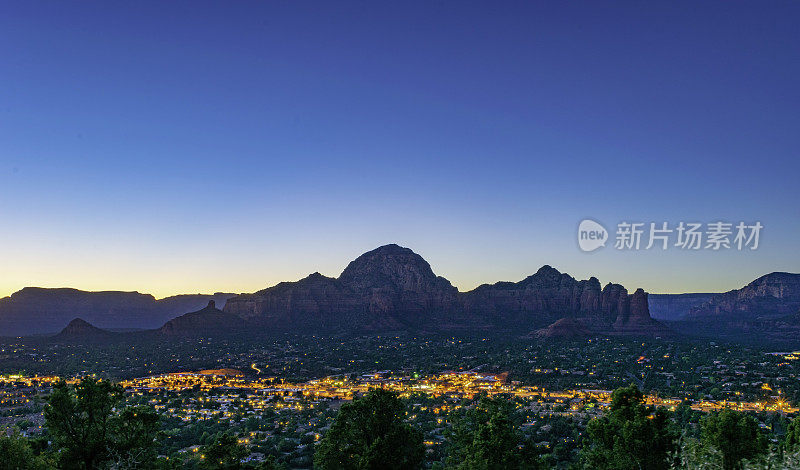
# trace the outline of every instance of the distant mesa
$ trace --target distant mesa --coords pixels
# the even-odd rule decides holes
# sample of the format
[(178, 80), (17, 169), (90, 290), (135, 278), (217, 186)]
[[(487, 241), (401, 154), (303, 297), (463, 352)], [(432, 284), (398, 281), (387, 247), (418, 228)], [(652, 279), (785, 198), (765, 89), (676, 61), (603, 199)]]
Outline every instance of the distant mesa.
[(211, 295), (199, 294), (177, 295), (158, 300), (151, 295), (134, 292), (109, 291), (97, 292), (90, 292), (66, 288), (45, 288), (27, 287), (7, 297), (0, 299), (0, 336), (15, 336), (39, 334), (51, 334), (57, 332), (73, 319), (79, 317), (100, 328), (112, 330), (133, 329), (153, 329), (159, 327), (169, 320), (184, 313), (201, 309), (211, 300), (215, 300), (218, 305), (224, 305), (225, 301), (235, 294), (218, 293)]

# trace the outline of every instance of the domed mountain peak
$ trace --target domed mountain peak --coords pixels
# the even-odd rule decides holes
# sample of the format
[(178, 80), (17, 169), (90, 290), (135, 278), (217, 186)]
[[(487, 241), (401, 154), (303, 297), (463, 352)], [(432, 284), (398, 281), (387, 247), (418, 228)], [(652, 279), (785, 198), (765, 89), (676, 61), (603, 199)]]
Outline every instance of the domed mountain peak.
[(429, 263), (410, 249), (394, 244), (385, 245), (363, 254), (348, 264), (339, 279), (342, 284), (351, 289), (358, 291), (373, 288), (386, 288), (397, 291), (411, 291), (422, 292), (437, 289), (454, 289), (449, 281), (434, 274)]
[(95, 329), (95, 327), (88, 322), (80, 318), (76, 318), (71, 320), (65, 328), (64, 331), (78, 332), (78, 331)]
[(550, 288), (557, 287), (565, 283), (569, 284), (576, 281), (572, 277), (567, 274), (563, 273), (549, 265), (544, 265), (534, 274), (529, 276), (518, 283), (517, 285), (534, 288)]
[(535, 274), (538, 275), (560, 275), (561, 273), (550, 265), (546, 264), (539, 268)]

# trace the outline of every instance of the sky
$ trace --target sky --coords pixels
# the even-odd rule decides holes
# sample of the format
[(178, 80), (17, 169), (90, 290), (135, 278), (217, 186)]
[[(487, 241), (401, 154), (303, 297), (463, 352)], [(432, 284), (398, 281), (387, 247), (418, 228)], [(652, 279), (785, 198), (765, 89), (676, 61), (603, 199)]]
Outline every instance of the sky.
[[(317, 271), (335, 277), (359, 254), (389, 242), (412, 248), (462, 291), (500, 280), (518, 281), (547, 263), (582, 280), (589, 277), (661, 293), (727, 291), (771, 271), (800, 272), (800, 184), (800, 50), (797, 31), (799, 2), (465, 2), (307, 2), (303, 1), (215, 2), (23, 2), (2, 3), (0, 14), (0, 297), (27, 286), (139, 291), (162, 296), (198, 292), (251, 292)], [(589, 253), (578, 249), (577, 226), (586, 217), (600, 222), (613, 238), (619, 222), (760, 222), (763, 226), (757, 250), (616, 250), (612, 244)]]

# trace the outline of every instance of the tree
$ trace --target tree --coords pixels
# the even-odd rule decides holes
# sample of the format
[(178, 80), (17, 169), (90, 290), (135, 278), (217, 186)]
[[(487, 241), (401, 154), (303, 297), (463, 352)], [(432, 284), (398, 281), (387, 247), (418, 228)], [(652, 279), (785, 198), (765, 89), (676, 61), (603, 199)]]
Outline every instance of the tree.
[(609, 412), (604, 416), (591, 420), (587, 427), (589, 439), (581, 454), (583, 464), (585, 468), (598, 469), (636, 470), (643, 469), (669, 469), (672, 463), (671, 458), (677, 447), (678, 432), (670, 420), (668, 412), (662, 408), (656, 409), (645, 405), (643, 394), (635, 385), (614, 390)]
[(5, 432), (0, 432), (0, 466), (0, 470), (43, 470), (51, 467), (47, 465), (44, 459), (35, 455), (28, 440), (16, 432), (7, 436)]
[(235, 470), (242, 468), (241, 461), (248, 453), (246, 449), (239, 444), (236, 437), (227, 433), (221, 433), (216, 436), (213, 442), (202, 449), (203, 460), (201, 466), (206, 469), (223, 470)]
[(111, 455), (117, 467), (132, 468), (146, 468), (152, 465), (156, 458), (157, 442), (155, 438), (160, 433), (160, 418), (154, 411), (142, 406), (125, 407), (120, 413), (112, 418), (112, 431), (109, 442)]
[(784, 442), (785, 447), (791, 451), (796, 451), (800, 450), (800, 418), (795, 418), (788, 426)]
[(257, 470), (288, 470), (288, 467), (277, 463), (275, 458), (273, 455), (269, 455), (265, 460), (259, 463), (256, 467)]
[(727, 409), (720, 412), (713, 412), (701, 419), (701, 438), (704, 444), (714, 447), (722, 454), (723, 466), (724, 470), (737, 470), (743, 468), (743, 460), (755, 458), (764, 454), (767, 448), (767, 442), (765, 436), (760, 432), (757, 420), (753, 416)]
[(88, 470), (98, 468), (109, 456), (108, 444), (110, 421), (114, 407), (122, 400), (122, 389), (107, 382), (86, 377), (73, 387), (69, 387), (63, 380), (54, 386), (44, 413), (48, 430), (53, 437), (56, 447), (60, 449), (61, 466), (65, 468), (80, 468)]
[(85, 378), (72, 387), (62, 381), (55, 385), (44, 412), (47, 428), (58, 451), (60, 468), (89, 470), (113, 463), (117, 466), (137, 468), (148, 468), (155, 456), (155, 439), (159, 426), (159, 416), (146, 408), (126, 408), (118, 412), (116, 408), (123, 400), (122, 388), (109, 382), (91, 378)]
[(422, 441), (422, 433), (404, 422), (406, 406), (395, 393), (381, 389), (373, 389), (363, 397), (343, 405), (330, 429), (320, 443), (315, 454), (315, 465), (322, 469), (361, 470), (379, 469), (394, 470), (419, 469), (423, 463), (425, 451)]
[[(537, 455), (530, 451), (530, 447), (523, 446), (524, 440), (514, 416), (514, 403), (502, 397), (492, 398), (482, 397), (474, 408), (468, 410), (454, 423), (451, 433), (451, 445), (446, 463), (448, 468), (464, 470), (536, 469), (541, 465)], [(527, 451), (521, 453), (520, 448)]]

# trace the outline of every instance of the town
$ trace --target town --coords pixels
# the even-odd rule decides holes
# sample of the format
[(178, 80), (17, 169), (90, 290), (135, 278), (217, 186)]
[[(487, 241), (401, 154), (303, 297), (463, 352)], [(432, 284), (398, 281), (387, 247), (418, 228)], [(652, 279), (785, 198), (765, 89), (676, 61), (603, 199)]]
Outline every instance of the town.
[[(688, 422), (697, 422), (706, 413), (728, 409), (753, 414), (766, 432), (783, 433), (789, 420), (798, 412), (796, 396), (797, 353), (757, 351), (742, 347), (707, 345), (704, 364), (693, 362), (691, 368), (679, 369), (698, 345), (615, 341), (597, 338), (584, 341), (531, 345), (487, 339), (424, 338), (361, 338), (373, 347), (355, 350), (349, 342), (319, 338), (302, 343), (278, 340), (269, 348), (262, 348), (258, 354), (232, 351), (209, 363), (216, 367), (196, 370), (160, 371), (151, 375), (115, 379), (90, 368), (64, 376), (9, 373), (0, 377), (0, 422), (7, 429), (15, 428), (33, 439), (44, 431), (43, 412), (49, 391), (63, 378), (72, 385), (87, 374), (120, 381), (127, 405), (143, 405), (159, 414), (165, 435), (158, 450), (163, 459), (192, 459), (220, 433), (232, 433), (247, 450), (247, 461), (260, 462), (272, 455), (293, 468), (311, 468), (314, 446), (328, 431), (342, 405), (375, 389), (393, 391), (408, 404), (407, 421), (423, 430), (427, 460), (434, 462), (443, 458), (446, 438), (455, 416), (474, 405), (482, 396), (500, 396), (513, 402), (518, 410), (522, 432), (553, 462), (568, 462), (576, 460), (589, 421), (607, 412), (614, 388), (633, 382), (644, 389), (646, 404), (667, 409)], [(299, 371), (318, 370), (317, 360), (329, 363), (335, 355), (341, 364), (333, 374), (298, 381)], [(448, 353), (435, 356), (398, 353), (429, 348), (458, 354), (464, 366), (429, 372), (430, 367), (453, 364)], [(9, 347), (18, 352), (36, 350), (36, 357), (48, 354), (46, 347), (17, 344)], [(596, 354), (577, 358), (575, 348), (592, 349)], [(407, 366), (380, 370), (375, 365), (401, 362)], [(376, 357), (362, 351), (383, 351)], [(112, 353), (101, 350), (85, 357)], [(201, 340), (212, 351), (218, 346)], [(55, 354), (64, 354), (65, 346), (59, 346)]]

